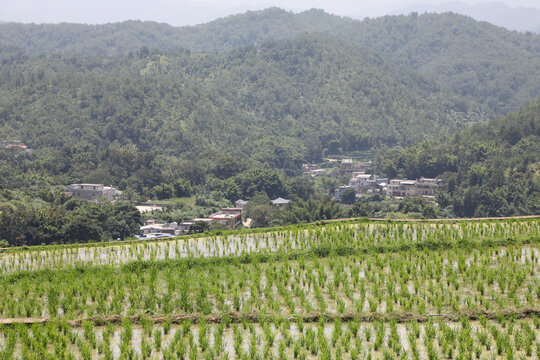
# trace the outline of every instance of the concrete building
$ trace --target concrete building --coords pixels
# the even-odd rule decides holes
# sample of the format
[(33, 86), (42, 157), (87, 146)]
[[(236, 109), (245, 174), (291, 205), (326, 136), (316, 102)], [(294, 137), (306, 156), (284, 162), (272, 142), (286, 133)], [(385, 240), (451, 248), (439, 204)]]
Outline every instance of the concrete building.
[(339, 201), (341, 201), (342, 195), (346, 190), (350, 189), (354, 189), (354, 188), (348, 185), (342, 185), (335, 189), (334, 194), (334, 198)]
[(162, 235), (179, 235), (180, 232), (178, 228), (178, 224), (175, 222), (171, 222), (170, 224), (166, 223), (159, 223), (152, 220), (148, 220), (146, 225), (140, 227), (140, 235), (144, 237), (151, 235), (155, 237)]
[(426, 178), (422, 177), (417, 181), (416, 185), (417, 195), (428, 196), (434, 196), (439, 184), (441, 180), (440, 179)]
[(178, 225), (178, 229), (180, 233), (188, 233), (191, 227), (195, 222), (193, 221), (184, 221)]
[(237, 227), (242, 224), (242, 208), (222, 208), (220, 211), (210, 216), (210, 219), (214, 222), (226, 225), (233, 229)]
[(430, 179), (421, 177), (420, 180), (406, 180), (392, 179), (387, 185), (387, 195), (392, 196), (406, 197), (407, 196), (431, 196), (435, 195), (436, 190), (440, 181), (439, 179)]
[(355, 173), (351, 179), (349, 181), (349, 186), (356, 188), (359, 187), (363, 187), (367, 186), (372, 184), (371, 183), (372, 175), (368, 174), (359, 173)]
[(66, 191), (66, 193), (70, 194), (74, 197), (90, 201), (96, 200), (104, 198), (110, 201), (117, 195), (121, 193), (114, 188), (105, 186), (102, 184), (71, 184)]
[(240, 199), (235, 202), (235, 207), (237, 208), (241, 208), (242, 212), (245, 213), (247, 205), (249, 202), (250, 201)]
[(316, 170), (312, 170), (310, 173), (312, 177), (322, 176), (327, 174), (327, 169), (314, 169)]
[(343, 159), (341, 160), (340, 175), (342, 176), (347, 175), (351, 176), (354, 170), (353, 169), (353, 163), (352, 159)]

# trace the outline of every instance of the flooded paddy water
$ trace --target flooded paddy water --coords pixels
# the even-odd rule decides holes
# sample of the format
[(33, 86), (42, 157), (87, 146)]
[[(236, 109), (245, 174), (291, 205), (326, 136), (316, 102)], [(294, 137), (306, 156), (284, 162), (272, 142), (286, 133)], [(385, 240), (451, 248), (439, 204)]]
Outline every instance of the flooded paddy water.
[(414, 243), (421, 241), (446, 241), (450, 243), (464, 239), (495, 239), (503, 237), (511, 238), (530, 237), (539, 237), (539, 221), (505, 222), (451, 223), (355, 223), (333, 224), (322, 226), (308, 226), (304, 228), (288, 229), (250, 234), (244, 233), (225, 236), (199, 237), (185, 237), (177, 239), (156, 241), (89, 245), (52, 247), (48, 249), (11, 251), (0, 252), (0, 273), (93, 265), (103, 265), (116, 266), (136, 261), (179, 259), (187, 258), (237, 256), (251, 253), (300, 251), (341, 241), (351, 246), (382, 245), (404, 242)]

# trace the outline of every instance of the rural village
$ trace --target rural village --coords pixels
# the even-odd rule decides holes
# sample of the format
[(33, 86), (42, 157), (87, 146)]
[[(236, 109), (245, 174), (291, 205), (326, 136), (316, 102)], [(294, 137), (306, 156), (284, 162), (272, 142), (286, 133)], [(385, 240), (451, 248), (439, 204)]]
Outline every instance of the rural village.
[[(415, 180), (382, 178), (374, 174), (364, 173), (371, 166), (371, 162), (357, 162), (349, 158), (345, 158), (340, 161), (338, 173), (341, 178), (348, 178), (348, 184), (338, 186), (334, 192), (334, 199), (339, 203), (346, 192), (353, 193), (355, 198), (359, 198), (364, 195), (379, 194), (397, 198), (420, 196), (433, 203), (440, 180), (421, 177)], [(239, 199), (234, 203), (234, 207), (224, 207), (207, 217), (194, 218), (180, 222), (162, 222), (151, 219), (146, 220), (136, 237), (140, 239), (146, 239), (164, 237), (171, 237), (209, 229), (210, 224), (217, 224), (229, 229), (236, 229), (240, 227), (249, 228), (251, 224), (251, 219), (245, 217), (246, 207), (250, 201)], [(90, 201), (98, 201), (104, 199), (108, 201), (116, 201), (123, 193), (111, 186), (105, 186), (101, 184), (84, 184), (71, 184), (64, 192), (73, 197)], [(302, 170), (304, 175), (319, 177), (327, 175), (327, 168), (320, 168), (318, 164), (302, 164)], [(162, 206), (141, 204), (136, 206), (141, 213), (161, 211)], [(290, 205), (292, 200), (279, 197), (270, 201), (273, 207), (281, 208)], [(338, 162), (334, 160), (330, 162)]]

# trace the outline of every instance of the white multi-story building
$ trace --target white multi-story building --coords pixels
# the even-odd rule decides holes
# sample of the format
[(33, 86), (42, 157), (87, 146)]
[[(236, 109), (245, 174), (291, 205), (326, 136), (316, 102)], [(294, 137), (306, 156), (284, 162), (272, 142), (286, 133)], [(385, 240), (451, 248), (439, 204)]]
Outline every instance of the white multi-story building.
[(110, 201), (117, 195), (121, 192), (112, 187), (108, 187), (101, 184), (71, 184), (66, 191), (66, 193), (70, 194), (74, 197), (90, 201), (97, 200), (101, 198), (104, 198)]
[(402, 197), (411, 196), (432, 196), (434, 195), (440, 181), (439, 179), (433, 179), (425, 178), (421, 177), (420, 180), (406, 180), (392, 179), (387, 185), (387, 195), (392, 196), (398, 196)]

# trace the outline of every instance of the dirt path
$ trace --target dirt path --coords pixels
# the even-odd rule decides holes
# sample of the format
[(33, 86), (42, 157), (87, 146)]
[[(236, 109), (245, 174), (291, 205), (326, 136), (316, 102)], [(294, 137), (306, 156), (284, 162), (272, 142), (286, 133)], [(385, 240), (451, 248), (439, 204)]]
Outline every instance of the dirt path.
[[(289, 322), (295, 322), (301, 319), (305, 322), (316, 322), (322, 318), (332, 321), (338, 318), (345, 322), (355, 320), (362, 322), (382, 321), (387, 322), (394, 320), (399, 323), (404, 323), (412, 321), (421, 322), (426, 322), (430, 319), (441, 319), (449, 321), (458, 321), (463, 318), (467, 318), (471, 320), (476, 320), (482, 317), (489, 319), (496, 319), (500, 317), (528, 318), (535, 316), (540, 316), (540, 308), (527, 308), (518, 310), (514, 309), (497, 311), (475, 310), (458, 312), (454, 313), (421, 315), (412, 313), (391, 313), (387, 314), (375, 313), (356, 313), (334, 314), (316, 312), (293, 315), (274, 314), (242, 313), (233, 312), (225, 314), (212, 314), (204, 316), (206, 323), (219, 323), (223, 321), (234, 322), (241, 322), (245, 319), (249, 322), (254, 323), (258, 323), (262, 320), (285, 316)], [(203, 315), (196, 313), (183, 315), (159, 316), (148, 315), (144, 317), (155, 323), (163, 323), (168, 319), (175, 324), (180, 324), (187, 320), (188, 321), (194, 323), (198, 322)], [(109, 316), (97, 316), (81, 319), (69, 320), (65, 321), (71, 326), (81, 326), (84, 321), (89, 321), (98, 326), (108, 323), (120, 323), (126, 318), (118, 315), (113, 315)], [(0, 324), (5, 325), (42, 323), (60, 321), (63, 319), (37, 318), (6, 318), (0, 320)], [(129, 319), (134, 323), (140, 323), (142, 316), (130, 316)]]

